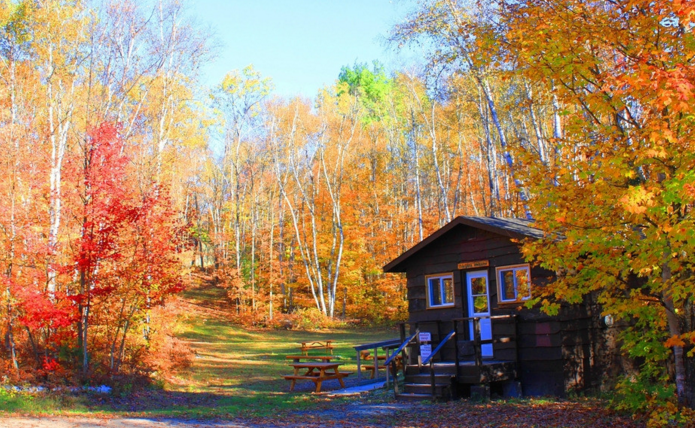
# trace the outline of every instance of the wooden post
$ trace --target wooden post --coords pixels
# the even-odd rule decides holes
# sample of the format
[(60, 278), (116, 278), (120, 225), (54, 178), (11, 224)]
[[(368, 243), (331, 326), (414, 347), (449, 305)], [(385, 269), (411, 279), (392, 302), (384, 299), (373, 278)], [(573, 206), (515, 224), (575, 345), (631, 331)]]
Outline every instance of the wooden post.
[(432, 357), (430, 360), (430, 379), (431, 387), (432, 399), (434, 400), (436, 396), (435, 376), (434, 367), (434, 362)]
[[(420, 349), (421, 344), (420, 340), (419, 333), (416, 336), (416, 344), (418, 352), (417, 360), (418, 370), (421, 370), (422, 364), (422, 358), (420, 352), (421, 347)], [(419, 332), (419, 327), (419, 323), (416, 323), (416, 331)]]
[(475, 357), (476, 365), (479, 369), (482, 365), (482, 358), (481, 345), (480, 322), (480, 318), (476, 317), (474, 319), (474, 339)]
[(359, 350), (357, 350), (357, 370), (358, 376), (357, 374), (358, 380), (358, 384), (361, 383), (361, 354)]
[(517, 366), (517, 372), (520, 373), (519, 362), (519, 326), (518, 317), (517, 315), (513, 315), (512, 319), (514, 323), (514, 327), (515, 335), (514, 339), (515, 345), (515, 355)]
[[(411, 350), (409, 346), (407, 346), (403, 349), (402, 353), (404, 364), (408, 363), (409, 365), (412, 361), (411, 360)], [(405, 324), (403, 330), (404, 334), (403, 339), (403, 343), (406, 339), (405, 332)], [(410, 332), (408, 333), (412, 333), (412, 328), (409, 324)], [(406, 361), (405, 357), (406, 358), (408, 359)]]
[(458, 379), (458, 377), (460, 374), (459, 350), (458, 345), (458, 323), (455, 319), (453, 322), (454, 326), (454, 337), (455, 359), (456, 375)]
[[(438, 344), (441, 343), (442, 339), (441, 328), (441, 324), (440, 320), (438, 320), (436, 321), (437, 331), (437, 336)], [(440, 353), (439, 360), (440, 358), (440, 361), (444, 361)], [(443, 352), (443, 347), (442, 350)]]
[[(399, 394), (399, 385), (398, 380), (396, 377), (394, 380), (394, 391), (396, 398)], [(394, 364), (395, 362), (396, 361), (392, 361), (391, 364)]]
[[(384, 368), (386, 372), (386, 388), (389, 389), (390, 387), (390, 377), (389, 375), (390, 367), (389, 367), (385, 365)], [(389, 358), (389, 348), (386, 348), (385, 350), (386, 354), (386, 358), (385, 363)]]

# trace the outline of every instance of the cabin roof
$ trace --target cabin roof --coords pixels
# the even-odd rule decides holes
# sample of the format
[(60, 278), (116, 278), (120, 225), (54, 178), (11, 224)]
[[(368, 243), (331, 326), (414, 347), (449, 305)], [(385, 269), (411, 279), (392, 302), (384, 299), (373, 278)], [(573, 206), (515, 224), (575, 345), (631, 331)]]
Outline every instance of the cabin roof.
[(460, 225), (476, 228), (500, 235), (516, 239), (531, 238), (538, 239), (543, 237), (543, 232), (539, 229), (531, 227), (532, 221), (524, 219), (469, 216), (459, 216), (417, 244), (383, 267), (383, 272), (405, 272), (405, 262), (411, 257), (423, 249), (454, 228)]

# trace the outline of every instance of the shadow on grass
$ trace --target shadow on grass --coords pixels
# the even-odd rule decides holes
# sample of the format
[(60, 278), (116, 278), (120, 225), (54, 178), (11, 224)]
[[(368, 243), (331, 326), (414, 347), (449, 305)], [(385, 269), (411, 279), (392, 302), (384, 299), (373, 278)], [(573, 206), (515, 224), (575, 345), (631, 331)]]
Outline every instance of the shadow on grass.
[(107, 396), (83, 398), (75, 397), (91, 412), (119, 413), (133, 415), (152, 417), (201, 418), (259, 417), (270, 416), (289, 411), (317, 408), (316, 397), (312, 397), (305, 394), (288, 394), (284, 393), (272, 394), (250, 391), (242, 391), (229, 387), (231, 394), (204, 392), (158, 391), (149, 391), (141, 394), (135, 393), (122, 397)]

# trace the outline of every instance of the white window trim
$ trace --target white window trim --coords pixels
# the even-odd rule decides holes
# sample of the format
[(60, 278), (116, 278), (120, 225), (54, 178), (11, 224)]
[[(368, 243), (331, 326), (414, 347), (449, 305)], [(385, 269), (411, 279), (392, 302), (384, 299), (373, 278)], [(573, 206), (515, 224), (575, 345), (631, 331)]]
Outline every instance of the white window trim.
[[(519, 264), (517, 265), (513, 265), (496, 267), (496, 277), (498, 296), (498, 302), (501, 304), (509, 304), (522, 302), (531, 298), (532, 294), (532, 286), (530, 271), (530, 264)], [(529, 295), (520, 297), (518, 295), (518, 290), (516, 282), (516, 274), (514, 277), (515, 284), (514, 285), (515, 295), (517, 295), (517, 299), (503, 299), (502, 285), (503, 283), (501, 275), (503, 271), (516, 271), (525, 269), (527, 273), (529, 288)]]
[[(455, 288), (453, 275), (452, 271), (448, 273), (445, 273), (429, 275), (425, 276), (426, 295), (427, 301), (427, 309), (434, 309), (454, 307), (455, 305)], [(440, 279), (445, 279), (447, 278), (451, 279), (452, 285), (452, 302), (435, 305), (431, 304), (430, 279), (439, 278), (440, 282), (440, 295), (443, 295), (443, 281)]]

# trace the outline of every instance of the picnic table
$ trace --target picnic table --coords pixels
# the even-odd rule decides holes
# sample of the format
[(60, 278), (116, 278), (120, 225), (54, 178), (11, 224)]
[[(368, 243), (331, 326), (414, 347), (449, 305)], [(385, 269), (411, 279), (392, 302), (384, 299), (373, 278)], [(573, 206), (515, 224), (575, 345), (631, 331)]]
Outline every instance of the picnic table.
[(295, 369), (293, 375), (283, 375), (284, 378), (291, 381), (290, 391), (293, 391), (297, 380), (306, 380), (313, 381), (316, 386), (316, 393), (321, 392), (322, 382), (326, 380), (338, 379), (342, 388), (346, 387), (342, 379), (352, 373), (339, 371), (340, 363), (324, 362), (307, 362), (303, 363), (294, 363), (289, 365)]
[(332, 356), (334, 347), (331, 340), (327, 340), (325, 341), (312, 341), (300, 342), (301, 346), (300, 345), (300, 350), (303, 355), (308, 355), (309, 350), (325, 350), (328, 355), (329, 352)]

